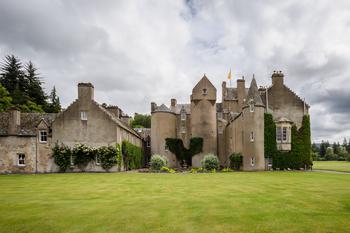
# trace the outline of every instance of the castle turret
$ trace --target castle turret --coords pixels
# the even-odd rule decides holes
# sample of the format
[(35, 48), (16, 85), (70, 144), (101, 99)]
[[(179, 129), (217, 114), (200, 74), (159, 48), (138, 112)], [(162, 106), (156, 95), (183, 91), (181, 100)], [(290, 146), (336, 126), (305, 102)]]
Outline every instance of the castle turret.
[(265, 170), (264, 145), (264, 106), (258, 90), (255, 78), (253, 78), (243, 107), (243, 141), (243, 170)]
[(176, 138), (176, 115), (167, 107), (163, 104), (158, 107), (152, 102), (151, 123), (151, 154), (158, 154), (166, 156), (168, 160), (170, 167), (174, 167), (178, 165), (177, 164), (176, 156), (168, 150), (165, 141), (166, 138)]
[(205, 154), (211, 153), (217, 155), (217, 132), (216, 109), (216, 89), (205, 75), (203, 77), (192, 90), (191, 101), (191, 127), (192, 137), (199, 137), (203, 138), (203, 153), (196, 155), (192, 158), (192, 166), (197, 167), (201, 166), (200, 162)]

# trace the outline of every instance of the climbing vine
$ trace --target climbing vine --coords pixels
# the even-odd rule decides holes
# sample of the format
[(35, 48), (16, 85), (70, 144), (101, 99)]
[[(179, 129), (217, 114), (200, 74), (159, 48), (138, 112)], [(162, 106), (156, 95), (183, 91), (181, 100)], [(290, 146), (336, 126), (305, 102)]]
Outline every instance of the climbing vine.
[(179, 164), (184, 165), (184, 161), (187, 165), (191, 166), (192, 164), (192, 157), (197, 154), (201, 152), (202, 152), (203, 146), (203, 138), (197, 137), (195, 137), (190, 139), (190, 145), (188, 149), (184, 147), (183, 141), (180, 139), (168, 138), (164, 139), (166, 140), (166, 144), (170, 151), (176, 155), (177, 160), (181, 163)]

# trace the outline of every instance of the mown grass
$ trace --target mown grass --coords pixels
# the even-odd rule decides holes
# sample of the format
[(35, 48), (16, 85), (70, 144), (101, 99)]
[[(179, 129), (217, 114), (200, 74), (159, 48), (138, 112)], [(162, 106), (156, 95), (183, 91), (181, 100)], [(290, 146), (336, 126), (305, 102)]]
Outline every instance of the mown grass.
[(0, 175), (0, 232), (139, 232), (350, 232), (350, 175), (312, 172), (241, 172), (237, 173), (193, 174), (151, 174), (129, 173), (90, 174), (7, 175)]
[(313, 169), (324, 170), (337, 171), (346, 172), (350, 172), (350, 162), (344, 161), (313, 161)]

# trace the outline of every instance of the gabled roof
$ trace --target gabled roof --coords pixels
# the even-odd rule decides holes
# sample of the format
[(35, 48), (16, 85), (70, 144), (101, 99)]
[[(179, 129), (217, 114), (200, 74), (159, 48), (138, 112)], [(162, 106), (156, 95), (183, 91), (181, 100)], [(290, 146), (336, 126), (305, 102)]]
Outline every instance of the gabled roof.
[[(16, 135), (23, 136), (36, 136), (36, 129), (42, 120), (43, 121), (50, 127), (57, 115), (56, 113), (21, 113), (20, 123), (20, 127), (18, 127), (18, 132), (17, 130)], [(9, 112), (3, 112), (1, 113), (0, 114), (0, 134), (1, 136), (5, 136), (9, 135), (8, 131), (10, 116)]]
[(217, 90), (216, 89), (215, 87), (206, 76), (205, 74), (204, 74), (200, 81), (197, 83), (193, 89), (193, 90), (203, 87), (203, 86), (207, 88), (207, 89), (210, 88)]

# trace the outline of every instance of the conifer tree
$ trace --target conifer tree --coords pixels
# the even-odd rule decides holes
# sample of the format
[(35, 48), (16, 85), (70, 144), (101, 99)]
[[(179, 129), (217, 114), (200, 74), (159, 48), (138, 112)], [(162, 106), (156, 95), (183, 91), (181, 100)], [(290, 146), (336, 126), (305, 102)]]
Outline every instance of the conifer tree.
[(50, 103), (48, 103), (48, 108), (47, 106), (46, 112), (53, 113), (57, 113), (61, 111), (61, 106), (59, 97), (57, 95), (55, 85), (52, 90), (49, 99), (50, 97)]
[(5, 89), (7, 88), (3, 87), (0, 83), (0, 112), (7, 111), (10, 106), (11, 108), (12, 103), (10, 102), (12, 102), (12, 98), (10, 97), (9, 92)]
[(27, 78), (28, 84), (28, 95), (31, 100), (38, 105), (45, 106), (47, 103), (46, 98), (47, 100), (47, 97), (42, 87), (42, 82), (39, 77), (37, 73), (37, 69), (30, 60), (26, 65), (25, 68), (25, 77)]
[(26, 84), (25, 80), (24, 79), (24, 74), (22, 70), (22, 65), (19, 59), (13, 55), (6, 55), (3, 63), (1, 63), (1, 76), (0, 80), (1, 84), (5, 87), (13, 98), (12, 93), (14, 92), (16, 88), (21, 91), (24, 91)]

